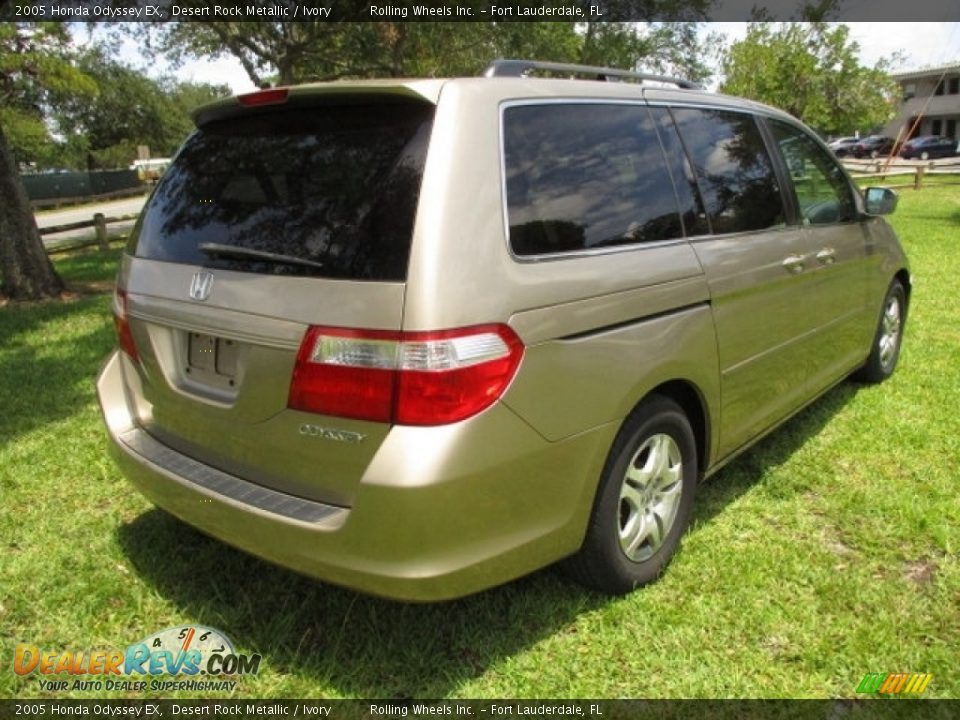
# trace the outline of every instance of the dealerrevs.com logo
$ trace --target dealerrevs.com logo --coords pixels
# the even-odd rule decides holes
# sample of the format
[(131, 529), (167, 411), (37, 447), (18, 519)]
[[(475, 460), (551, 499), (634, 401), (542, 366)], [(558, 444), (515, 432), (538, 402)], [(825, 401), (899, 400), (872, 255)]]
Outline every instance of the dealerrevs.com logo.
[[(163, 630), (128, 646), (125, 650), (115, 649), (81, 650), (74, 651), (44, 649), (32, 644), (17, 644), (14, 653), (14, 673), (23, 677), (37, 675), (42, 689), (48, 691), (164, 691), (233, 690), (238, 676), (258, 674), (262, 655), (237, 653), (227, 635), (215, 629), (192, 624)], [(187, 676), (185, 680), (165, 678)]]

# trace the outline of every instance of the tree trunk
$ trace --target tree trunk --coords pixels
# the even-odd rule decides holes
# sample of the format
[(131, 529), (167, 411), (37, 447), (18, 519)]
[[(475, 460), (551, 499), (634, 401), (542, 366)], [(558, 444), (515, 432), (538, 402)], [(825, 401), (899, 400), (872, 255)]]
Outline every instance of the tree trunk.
[(64, 288), (63, 281), (55, 271), (43, 246), (26, 192), (19, 178), (19, 173), (5, 135), (0, 126), (0, 270), (2, 274), (0, 285), (0, 295), (17, 300), (31, 300), (58, 296)]

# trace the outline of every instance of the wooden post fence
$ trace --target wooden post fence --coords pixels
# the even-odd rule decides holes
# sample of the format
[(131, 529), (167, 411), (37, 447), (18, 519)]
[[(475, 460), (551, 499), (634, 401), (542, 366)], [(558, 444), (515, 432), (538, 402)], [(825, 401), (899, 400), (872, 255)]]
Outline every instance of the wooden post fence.
[(109, 249), (109, 244), (105, 217), (103, 213), (95, 213), (93, 217), (95, 232), (98, 246), (101, 250), (105, 250)]

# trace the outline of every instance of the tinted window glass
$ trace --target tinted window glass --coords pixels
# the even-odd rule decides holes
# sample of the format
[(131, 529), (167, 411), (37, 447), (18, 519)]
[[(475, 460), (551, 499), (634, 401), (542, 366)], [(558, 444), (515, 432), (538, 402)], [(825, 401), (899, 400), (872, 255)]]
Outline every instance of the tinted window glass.
[(692, 167), (680, 141), (673, 119), (668, 109), (663, 107), (651, 107), (650, 112), (657, 125), (670, 171), (675, 185), (685, 231), (688, 236), (695, 236), (709, 233), (709, 228)]
[(777, 121), (769, 122), (791, 176), (802, 221), (806, 224), (825, 224), (852, 220), (855, 216), (855, 207), (851, 189), (838, 163), (813, 140), (799, 129)]
[(680, 135), (695, 167), (697, 179), (713, 233), (726, 233), (759, 230), (783, 224), (785, 217), (782, 199), (769, 156), (753, 116), (748, 114), (706, 109), (678, 108), (673, 110)]
[(408, 105), (320, 107), (265, 114), (219, 122), (199, 130), (190, 138), (156, 189), (131, 242), (137, 256), (251, 272), (375, 280), (401, 280), (405, 277), (413, 224), (432, 115), (432, 106)]
[(676, 198), (652, 119), (642, 106), (576, 104), (508, 107), (504, 116), (506, 181), (511, 245), (518, 255), (542, 254), (612, 246), (682, 237), (682, 228)]

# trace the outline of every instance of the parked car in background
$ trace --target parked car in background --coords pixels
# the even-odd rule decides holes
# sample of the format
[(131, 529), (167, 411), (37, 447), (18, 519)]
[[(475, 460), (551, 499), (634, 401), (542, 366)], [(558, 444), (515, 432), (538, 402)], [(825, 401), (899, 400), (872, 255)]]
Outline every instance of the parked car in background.
[(852, 148), (861, 140), (856, 137), (845, 137), (833, 140), (828, 145), (837, 157), (843, 157), (852, 154)]
[(908, 159), (917, 158), (924, 160), (935, 158), (952, 157), (957, 155), (958, 141), (953, 138), (937, 136), (921, 136), (905, 142), (900, 152), (901, 157)]
[(814, 132), (784, 112), (749, 101), (704, 92), (688, 81), (592, 67), (503, 59), (476, 78), (351, 81), (266, 89), (203, 107), (194, 113), (197, 127), (151, 194), (122, 257), (113, 304), (119, 347), (104, 366), (97, 387), (114, 457), (133, 484), (161, 508), (231, 545), (329, 582), (404, 600), (440, 600), (472, 593), (562, 560), (573, 577), (604, 592), (624, 593), (661, 576), (690, 522), (697, 484), (847, 376), (880, 383), (896, 370), (911, 286), (907, 257), (883, 216), (895, 210), (896, 194), (882, 187), (859, 189)]
[(134, 160), (130, 167), (131, 170), (136, 170), (141, 181), (155, 183), (163, 174), (172, 162), (171, 158), (156, 158), (152, 159), (142, 159)]
[(892, 138), (879, 135), (873, 135), (862, 139), (857, 143), (850, 147), (850, 154), (857, 158), (875, 158), (888, 155), (895, 151), (896, 141)]

